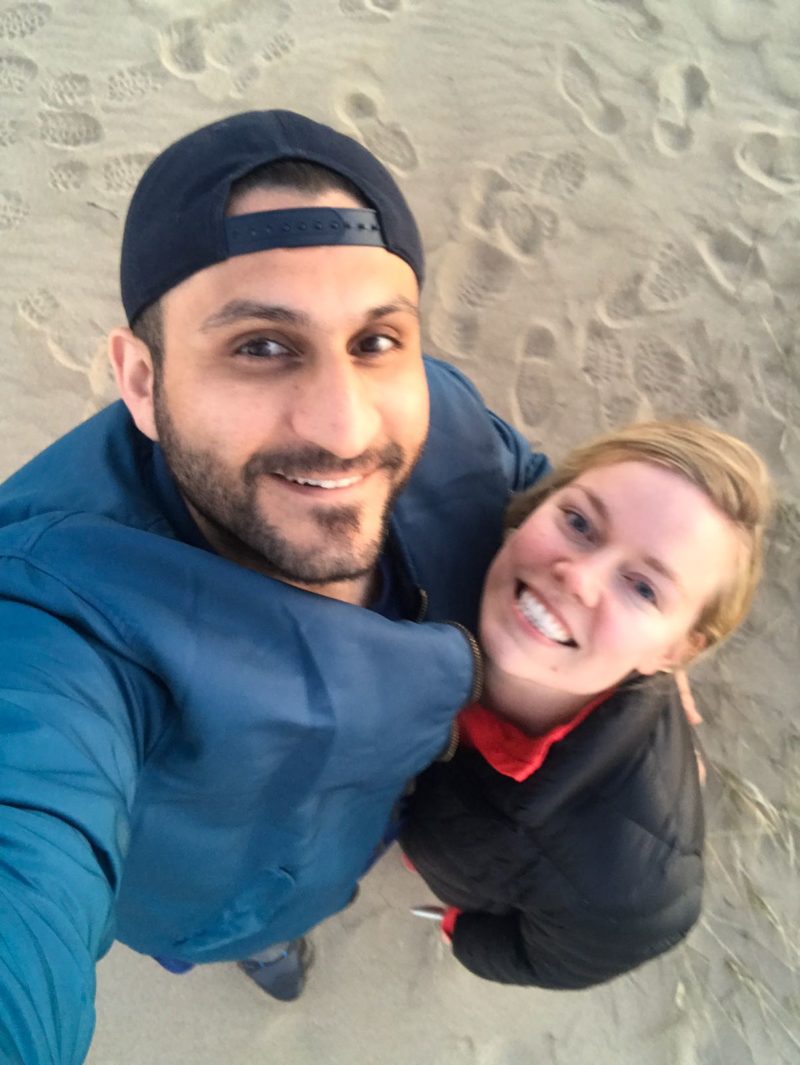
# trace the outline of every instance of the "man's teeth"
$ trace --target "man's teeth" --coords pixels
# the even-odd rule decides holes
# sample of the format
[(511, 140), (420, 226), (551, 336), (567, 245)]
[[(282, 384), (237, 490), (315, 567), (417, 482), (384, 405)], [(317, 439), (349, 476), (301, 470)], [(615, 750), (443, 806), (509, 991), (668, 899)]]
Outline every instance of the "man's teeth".
[(518, 597), (518, 606), (525, 619), (548, 638), (562, 644), (575, 645), (570, 634), (558, 620), (527, 588), (523, 588)]
[(313, 479), (309, 478), (293, 477), (283, 474), (278, 474), (283, 478), (299, 485), (315, 487), (326, 489), (336, 489), (348, 487), (358, 482), (362, 479), (362, 475), (358, 475), (350, 477), (337, 479)]

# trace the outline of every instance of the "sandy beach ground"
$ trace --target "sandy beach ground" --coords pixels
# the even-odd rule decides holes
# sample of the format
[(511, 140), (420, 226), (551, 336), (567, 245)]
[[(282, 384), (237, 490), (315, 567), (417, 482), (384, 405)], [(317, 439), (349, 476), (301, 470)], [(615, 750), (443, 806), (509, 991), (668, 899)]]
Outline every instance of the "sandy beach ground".
[(668, 957), (602, 988), (576, 995), (503, 988), (479, 981), (454, 963), (429, 924), (409, 916), (408, 907), (431, 897), (391, 852), (370, 875), (355, 906), (312, 933), (318, 958), (305, 998), (290, 1007), (267, 1002), (232, 966), (212, 966), (178, 978), (118, 945), (100, 965), (92, 1065), (270, 1063), (309, 1065), (777, 1065), (800, 1062), (798, 823), (800, 792), (797, 665), (800, 636), (800, 5), (794, 0), (296, 0), (131, 0), (0, 3), (0, 476), (113, 398), (102, 336), (122, 318), (115, 275), (126, 201), (143, 167), (159, 149), (185, 131), (234, 111), (275, 105), (303, 111), (359, 138), (393, 169), (417, 211), (430, 261), (424, 305), (427, 348), (470, 373), (494, 408), (554, 455), (595, 430), (650, 413), (692, 415), (740, 434), (763, 451), (782, 493), (762, 591), (746, 629), (696, 675), (708, 763), (708, 884), (704, 917), (687, 943)]

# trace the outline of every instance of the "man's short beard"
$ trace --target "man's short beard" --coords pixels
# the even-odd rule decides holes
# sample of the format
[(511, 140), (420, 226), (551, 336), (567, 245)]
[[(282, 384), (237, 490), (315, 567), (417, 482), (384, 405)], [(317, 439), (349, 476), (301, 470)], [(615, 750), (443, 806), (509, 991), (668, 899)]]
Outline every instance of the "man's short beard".
[[(183, 497), (205, 521), (215, 534), (215, 546), (226, 557), (287, 582), (310, 586), (357, 580), (369, 574), (374, 568), (384, 543), (393, 504), (409, 478), (419, 454), (410, 462), (397, 442), (345, 461), (324, 450), (308, 446), (291, 451), (257, 452), (238, 473), (223, 468), (212, 451), (189, 447), (180, 438), (165, 399), (159, 379), (154, 388), (154, 413), (160, 446)], [(339, 543), (338, 549), (322, 552), (317, 549), (299, 547), (264, 515), (258, 503), (259, 481), (278, 470), (291, 476), (324, 475), (327, 471), (343, 477), (349, 471), (373, 471), (377, 466), (386, 471), (390, 487), (376, 538), (354, 549), (353, 541), (361, 527), (361, 506), (350, 504), (307, 509), (329, 546)]]

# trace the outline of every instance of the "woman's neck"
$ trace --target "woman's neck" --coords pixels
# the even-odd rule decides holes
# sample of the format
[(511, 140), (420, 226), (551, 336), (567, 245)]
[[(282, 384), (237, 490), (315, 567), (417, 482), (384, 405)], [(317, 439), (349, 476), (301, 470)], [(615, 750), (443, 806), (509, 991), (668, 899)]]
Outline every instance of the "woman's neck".
[(485, 677), (481, 703), (499, 715), (511, 721), (525, 733), (534, 736), (546, 733), (555, 727), (571, 720), (591, 699), (593, 695), (568, 693), (510, 675), (496, 668), (490, 660), (486, 660)]

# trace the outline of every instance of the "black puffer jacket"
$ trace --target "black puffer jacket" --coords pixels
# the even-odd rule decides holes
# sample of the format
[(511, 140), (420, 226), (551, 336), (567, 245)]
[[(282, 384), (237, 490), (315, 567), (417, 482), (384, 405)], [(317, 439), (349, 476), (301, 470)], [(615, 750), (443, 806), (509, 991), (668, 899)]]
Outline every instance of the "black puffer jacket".
[(400, 843), (438, 898), (465, 911), (458, 919), (453, 940), (454, 954), (467, 968), (481, 977), (504, 983), (567, 989), (583, 988), (614, 977), (671, 948), (685, 936), (700, 914), (702, 887), (703, 810), (691, 734), (671, 676), (625, 684), (552, 749), (541, 768), (522, 783), (500, 774), (475, 750), (460, 747), (452, 761), (433, 765), (419, 778)]

